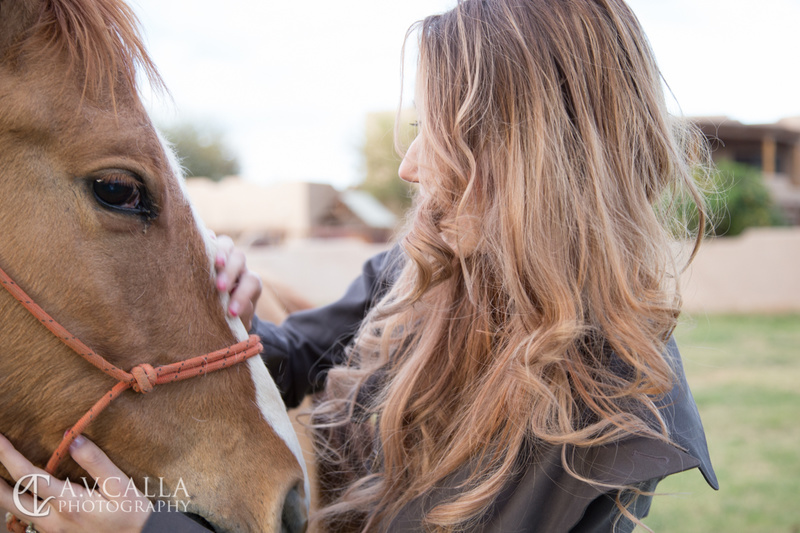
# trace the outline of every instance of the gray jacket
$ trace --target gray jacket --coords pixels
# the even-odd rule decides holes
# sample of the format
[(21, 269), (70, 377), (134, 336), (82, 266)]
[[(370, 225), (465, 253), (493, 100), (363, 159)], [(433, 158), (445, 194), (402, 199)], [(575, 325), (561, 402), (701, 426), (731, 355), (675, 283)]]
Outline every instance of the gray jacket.
[[(397, 248), (368, 260), (362, 272), (339, 301), (321, 308), (293, 314), (280, 326), (254, 319), (253, 331), (259, 334), (265, 347), (262, 356), (278, 386), (288, 407), (298, 406), (305, 396), (322, 389), (328, 369), (343, 361), (345, 348), (352, 339), (367, 312), (391, 285), (391, 275), (400, 252)], [(633, 523), (623, 518), (613, 530), (618, 514), (614, 492), (604, 492), (568, 474), (561, 465), (561, 450), (553, 447), (531, 444), (525, 456), (519, 458), (520, 472), (499, 495), (477, 529), (489, 533), (536, 533), (633, 531)], [(591, 479), (616, 485), (635, 485), (645, 491), (653, 491), (659, 481), (668, 475), (698, 467), (709, 484), (717, 490), (718, 484), (710, 460), (701, 420), (686, 380), (676, 343), (672, 338), (668, 345), (668, 357), (679, 380), (671, 392), (658, 402), (676, 446), (645, 437), (632, 437), (607, 446), (567, 449), (568, 455), (578, 473)], [(422, 531), (420, 518), (427, 509), (453, 495), (459, 475), (442, 483), (442, 488), (422, 501), (412, 502), (388, 528), (392, 532)], [(160, 524), (169, 520), (185, 524), (185, 528), (171, 523), (169, 531), (181, 532), (206, 531), (183, 517), (161, 517), (166, 513), (155, 513), (145, 528), (146, 533), (165, 531)], [(631, 509), (639, 518), (646, 516), (652, 497), (640, 496)]]

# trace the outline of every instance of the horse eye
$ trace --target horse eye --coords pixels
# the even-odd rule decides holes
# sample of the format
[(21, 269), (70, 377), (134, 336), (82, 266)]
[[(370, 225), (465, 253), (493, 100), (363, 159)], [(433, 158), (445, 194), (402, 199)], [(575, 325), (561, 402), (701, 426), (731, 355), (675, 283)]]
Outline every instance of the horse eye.
[(138, 209), (140, 202), (140, 193), (136, 186), (118, 180), (108, 181), (101, 179), (96, 179), (93, 184), (93, 191), (96, 197), (102, 202), (110, 206), (125, 209)]
[(149, 214), (141, 182), (126, 173), (112, 173), (92, 180), (92, 190), (95, 197), (101, 205), (115, 209), (134, 212), (140, 214)]

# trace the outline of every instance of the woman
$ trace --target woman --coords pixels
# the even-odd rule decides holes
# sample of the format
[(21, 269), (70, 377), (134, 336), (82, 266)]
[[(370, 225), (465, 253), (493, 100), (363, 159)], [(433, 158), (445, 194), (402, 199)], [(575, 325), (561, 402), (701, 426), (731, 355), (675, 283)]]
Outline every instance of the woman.
[[(697, 136), (667, 115), (656, 64), (638, 21), (622, 0), (463, 0), (452, 11), (425, 19), (419, 26), (420, 59), (416, 98), (420, 119), (419, 134), (405, 156), (399, 176), (421, 186), (400, 247), (370, 261), (342, 300), (327, 308), (296, 314), (280, 327), (253, 320), (266, 346), (264, 358), (290, 406), (309, 393), (325, 389), (311, 420), (318, 427), (323, 508), (318, 522), (330, 531), (629, 531), (646, 515), (655, 486), (664, 476), (697, 466), (716, 489), (701, 424), (671, 335), (680, 311), (679, 270), (670, 248), (677, 194), (688, 193), (700, 205), (690, 158), (704, 154)], [(232, 298), (236, 307), (248, 306), (256, 291), (240, 254), (228, 255), (223, 279), (242, 279)], [(168, 517), (151, 516), (144, 530), (155, 531)]]
[[(367, 287), (348, 301), (373, 302), (347, 354), (348, 363), (327, 372), (326, 397), (313, 418), (324, 429), (321, 466), (323, 484), (343, 483), (329, 495), (321, 517), (332, 529), (377, 530), (610, 531), (616, 520), (623, 531), (646, 513), (651, 494), (661, 477), (699, 464), (712, 485), (716, 485), (698, 418), (671, 335), (680, 309), (676, 266), (669, 246), (667, 197), (679, 189), (696, 194), (687, 149), (703, 153), (690, 131), (680, 129), (666, 112), (657, 67), (636, 18), (621, 0), (541, 1), (537, 0), (462, 1), (454, 11), (422, 21), (417, 92), (420, 130), (401, 167), (401, 178), (420, 183), (420, 192), (397, 262), (387, 259), (361, 280)], [(291, 402), (307, 393), (306, 376), (322, 377), (321, 353), (296, 342), (318, 336), (307, 322), (326, 323), (318, 311), (275, 332), (261, 328), (265, 338), (288, 338), (283, 359), (277, 344), (268, 360)], [(343, 357), (336, 349), (322, 360), (332, 365)], [(330, 316), (343, 316), (341, 303)], [(319, 348), (333, 344), (333, 334)]]

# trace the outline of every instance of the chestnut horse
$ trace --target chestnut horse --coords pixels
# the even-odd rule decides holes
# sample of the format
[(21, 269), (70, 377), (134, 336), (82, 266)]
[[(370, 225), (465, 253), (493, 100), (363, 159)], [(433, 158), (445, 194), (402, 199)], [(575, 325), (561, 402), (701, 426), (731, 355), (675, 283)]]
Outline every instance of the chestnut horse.
[[(247, 337), (241, 323), (227, 320), (213, 283), (212, 246), (189, 204), (173, 157), (155, 130), (139, 98), (135, 70), (142, 68), (156, 86), (161, 82), (142, 45), (133, 12), (119, 0), (0, 0), (0, 266), (46, 311), (110, 363), (127, 370), (139, 364), (164, 365), (229, 346)], [(302, 531), (305, 527), (307, 488), (301, 451), (276, 388), (259, 356), (242, 364), (201, 377), (157, 387), (145, 396), (127, 390), (88, 426), (86, 433), (143, 489), (144, 481), (158, 482), (160, 494), (189, 496), (188, 511), (220, 531)], [(0, 291), (0, 431), (32, 462), (42, 467), (68, 430), (115, 382), (70, 351), (4, 291)], [(69, 458), (54, 474), (77, 479), (86, 474)], [(13, 484), (8, 472), (0, 467), (0, 475)]]

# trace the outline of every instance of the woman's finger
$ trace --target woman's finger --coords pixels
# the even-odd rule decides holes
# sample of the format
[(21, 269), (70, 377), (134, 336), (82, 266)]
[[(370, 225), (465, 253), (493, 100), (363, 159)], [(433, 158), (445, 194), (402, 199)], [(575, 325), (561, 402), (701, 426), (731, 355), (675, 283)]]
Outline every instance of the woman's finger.
[(237, 286), (232, 290), (230, 303), (231, 309), (235, 304), (238, 310), (244, 310), (247, 305), (254, 306), (261, 294), (262, 290), (262, 281), (256, 274), (251, 271), (247, 270), (240, 276)]
[(255, 312), (255, 306), (261, 294), (263, 285), (259, 276), (247, 269), (240, 278), (238, 283), (231, 295), (231, 300), (229, 304), (229, 313), (233, 316), (239, 316), (243, 322), (246, 329), (250, 329), (252, 318)]
[[(44, 499), (36, 498), (27, 493), (20, 493), (22, 489), (18, 492), (6, 483), (0, 480), (0, 512), (9, 513), (26, 524), (33, 523), (37, 530), (44, 532), (58, 530), (54, 522), (56, 513), (60, 505), (60, 501), (53, 496)], [(6, 516), (6, 521), (10, 518)]]
[[(15, 489), (4, 482), (0, 482), (0, 507), (4, 512), (8, 512), (21, 519), (28, 520), (35, 517), (34, 515), (39, 508), (47, 509), (47, 505), (50, 500), (34, 499), (29, 493), (15, 493)], [(47, 511), (42, 510), (42, 514)]]
[(225, 266), (218, 272), (217, 281), (217, 289), (224, 292), (231, 292), (239, 281), (239, 279), (245, 270), (246, 258), (243, 252), (238, 249), (234, 249), (228, 256)]
[(136, 491), (134, 485), (130, 482), (128, 477), (112, 462), (102, 450), (89, 440), (82, 436), (78, 436), (70, 447), (70, 453), (72, 457), (79, 465), (85, 469), (96, 482), (96, 487), (103, 496), (110, 500), (129, 500), (134, 497), (142, 496)]
[(4, 436), (0, 435), (0, 462), (6, 468), (13, 479), (21, 484), (22, 489), (29, 489), (39, 496), (45, 498), (60, 495), (61, 482), (51, 476), (45, 471), (35, 466), (14, 448), (14, 447)]
[(225, 235), (221, 235), (216, 238), (216, 250), (215, 267), (218, 272), (225, 267), (229, 256), (234, 249), (234, 244), (231, 238)]

